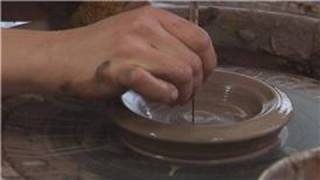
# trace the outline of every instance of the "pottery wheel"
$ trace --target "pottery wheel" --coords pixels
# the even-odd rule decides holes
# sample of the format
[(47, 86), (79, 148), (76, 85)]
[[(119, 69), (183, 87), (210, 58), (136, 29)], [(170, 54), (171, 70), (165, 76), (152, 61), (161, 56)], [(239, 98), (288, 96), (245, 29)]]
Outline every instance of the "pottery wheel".
[(3, 175), (7, 180), (23, 178), (34, 180), (86, 179), (165, 179), (170, 176), (174, 179), (212, 179), (217, 178), (221, 180), (256, 179), (262, 171), (275, 161), (288, 155), (293, 152), (300, 151), (314, 147), (320, 146), (320, 82), (303, 77), (268, 71), (230, 67), (226, 70), (242, 73), (262, 80), (279, 88), (286, 93), (292, 101), (295, 111), (292, 119), (287, 127), (288, 133), (283, 136), (282, 148), (268, 155), (246, 163), (225, 166), (211, 167), (180, 167), (141, 156), (126, 148), (118, 139), (117, 130), (111, 121), (115, 114), (105, 110), (105, 105), (96, 103), (49, 97), (25, 96), (26, 101), (18, 103), (13, 100), (8, 100), (8, 105), (4, 107), (2, 147), (3, 158), (6, 163), (17, 171), (18, 175), (7, 174)]

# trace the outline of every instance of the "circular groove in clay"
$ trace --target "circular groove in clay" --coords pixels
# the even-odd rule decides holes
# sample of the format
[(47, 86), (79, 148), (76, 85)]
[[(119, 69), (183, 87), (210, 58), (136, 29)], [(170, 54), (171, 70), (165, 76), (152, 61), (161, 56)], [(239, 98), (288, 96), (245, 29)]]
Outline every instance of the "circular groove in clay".
[(196, 101), (196, 123), (194, 126), (190, 120), (191, 105), (188, 104), (181, 107), (170, 107), (146, 101), (137, 94), (131, 91), (125, 93), (122, 97), (123, 102), (130, 111), (124, 108), (117, 113), (118, 117), (114, 122), (120, 127), (123, 138), (128, 147), (142, 154), (147, 155), (153, 154), (155, 158), (160, 157), (177, 162), (198, 162), (207, 164), (215, 160), (238, 159), (262, 152), (273, 144), (278, 140), (278, 135), (281, 130), (288, 122), (293, 109), (289, 98), (279, 90), (268, 85), (262, 82), (240, 74), (218, 70), (214, 72), (207, 82), (204, 87), (197, 92)]
[[(218, 81), (235, 87), (239, 84), (242, 87), (246, 87), (252, 90), (247, 92), (250, 96), (262, 96), (261, 100), (263, 104), (264, 109), (250, 119), (247, 119), (233, 123), (225, 124), (210, 124), (206, 125), (200, 124), (193, 125), (192, 123), (180, 123), (178, 124), (164, 123), (147, 118), (148, 114), (142, 107), (146, 106), (146, 102), (138, 95), (131, 91), (124, 94), (122, 99), (124, 103), (130, 111), (122, 109), (115, 122), (121, 127), (131, 132), (154, 139), (158, 139), (177, 142), (200, 143), (204, 143), (237, 141), (247, 139), (254, 138), (265, 135), (271, 132), (278, 130), (285, 125), (288, 121), (293, 109), (289, 98), (279, 90), (259, 81), (240, 74), (223, 71), (216, 71), (208, 80), (203, 89), (197, 92), (196, 103), (196, 112), (201, 106), (202, 96), (209, 101), (214, 98), (213, 96), (219, 97), (218, 94), (204, 94), (208, 92), (210, 93), (210, 85), (214, 84)], [(157, 105), (172, 111), (180, 107), (174, 107), (174, 108), (162, 105), (152, 104), (151, 107), (156, 106)], [(191, 109), (191, 105), (185, 105), (183, 108)], [(251, 97), (246, 97), (240, 100), (246, 101), (244, 100)], [(255, 95), (253, 94), (255, 90), (258, 91)]]

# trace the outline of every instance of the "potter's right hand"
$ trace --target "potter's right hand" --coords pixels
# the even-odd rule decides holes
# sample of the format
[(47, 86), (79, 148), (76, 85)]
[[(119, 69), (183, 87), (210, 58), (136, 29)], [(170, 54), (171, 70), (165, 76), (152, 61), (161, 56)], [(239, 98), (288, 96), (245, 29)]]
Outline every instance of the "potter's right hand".
[[(148, 99), (172, 104), (173, 103), (183, 104), (189, 100), (194, 92), (202, 83), (216, 65), (216, 56), (210, 38), (204, 30), (182, 18), (165, 11), (147, 6), (119, 14), (85, 27), (61, 31), (43, 33), (35, 38), (30, 38), (26, 40), (41, 40), (41, 36), (47, 36), (45, 46), (38, 46), (42, 43), (35, 43), (38, 48), (45, 51), (44, 56), (32, 56), (41, 59), (42, 63), (37, 63), (38, 71), (37, 78), (41, 78), (43, 84), (52, 82), (50, 87), (57, 83), (58, 91), (68, 92), (79, 97), (88, 98), (106, 98), (120, 94), (126, 90), (133, 89)], [(41, 69), (41, 75), (38, 74)]]

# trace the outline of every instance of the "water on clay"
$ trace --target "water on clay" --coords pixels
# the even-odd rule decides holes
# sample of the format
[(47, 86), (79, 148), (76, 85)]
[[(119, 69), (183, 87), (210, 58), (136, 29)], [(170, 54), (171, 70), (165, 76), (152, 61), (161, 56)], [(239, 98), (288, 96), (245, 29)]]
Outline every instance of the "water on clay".
[[(220, 89), (210, 89), (210, 95), (208, 92), (198, 93), (195, 99), (195, 124), (200, 125), (209, 125), (232, 124), (240, 121), (247, 120), (256, 115), (263, 112), (266, 108), (261, 106), (267, 106), (268, 104), (261, 105), (255, 98), (240, 95), (240, 93), (250, 93), (243, 90), (239, 93), (235, 87), (227, 86)], [(169, 124), (175, 124), (192, 123), (192, 106), (190, 101), (187, 105), (171, 107), (166, 105), (146, 101), (139, 95), (133, 91), (124, 94), (122, 98), (126, 106), (132, 111), (142, 116), (158, 122)], [(214, 98), (211, 94), (215, 94)]]
[[(209, 78), (204, 86), (197, 91), (195, 98), (195, 125), (219, 125), (232, 124), (261, 115), (268, 111), (277, 101), (275, 98), (276, 96), (270, 87), (253, 80), (221, 71), (217, 71), (214, 75)], [(139, 115), (158, 122), (169, 124), (180, 124), (187, 123), (192, 124), (192, 106), (191, 101), (187, 104), (182, 106), (176, 105), (178, 106), (171, 107), (167, 105), (156, 103), (145, 100), (138, 94), (133, 91), (129, 91), (122, 96), (122, 99), (127, 108), (133, 112)]]
[[(240, 107), (236, 105), (216, 101), (217, 104), (211, 105), (209, 109), (198, 109), (195, 106), (195, 123), (199, 125), (202, 124), (231, 124), (245, 119), (249, 116), (247, 112)], [(144, 116), (150, 119), (163, 123), (171, 124), (186, 123), (192, 123), (192, 115), (191, 104), (189, 103), (183, 106), (180, 106), (173, 108), (167, 106), (154, 103), (150, 103), (147, 105), (140, 105), (141, 110)]]

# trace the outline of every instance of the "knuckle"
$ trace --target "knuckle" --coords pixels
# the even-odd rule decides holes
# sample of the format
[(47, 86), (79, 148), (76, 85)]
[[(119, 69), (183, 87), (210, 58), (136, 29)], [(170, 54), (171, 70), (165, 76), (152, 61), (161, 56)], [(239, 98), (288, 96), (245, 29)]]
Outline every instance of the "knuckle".
[(190, 55), (190, 62), (191, 60), (194, 67), (194, 72), (192, 73), (197, 74), (202, 72), (202, 65), (203, 67), (201, 59), (197, 56), (196, 55), (192, 55), (191, 57)]
[(153, 20), (148, 13), (147, 14), (145, 9), (144, 11), (133, 18), (132, 22), (130, 23), (131, 25), (132, 30), (140, 32), (142, 30), (148, 30), (152, 29), (152, 24)]
[(132, 22), (131, 25), (131, 30), (134, 32), (141, 33), (145, 34), (146, 33), (148, 34), (153, 32), (154, 22), (150, 17), (141, 15), (141, 16), (136, 17)]
[(186, 23), (185, 22), (185, 19), (181, 18), (170, 18), (171, 17), (175, 15), (170, 14), (166, 14), (169, 18), (166, 18), (166, 19), (170, 25), (176, 27), (176, 28), (180, 28), (182, 24)]
[(140, 30), (141, 28), (146, 26), (147, 25), (146, 20), (147, 22), (147, 17), (143, 15), (137, 15), (139, 16), (135, 17), (133, 21), (131, 22), (131, 26), (133, 30)]
[(116, 56), (120, 56), (121, 57), (125, 56), (127, 57), (133, 55), (135, 53), (141, 53), (142, 51), (142, 47), (137, 44), (139, 43), (133, 43), (135, 42), (134, 38), (128, 37), (129, 36), (124, 36), (118, 39), (116, 44), (118, 44), (115, 48), (115, 52)]
[(122, 73), (124, 76), (123, 81), (122, 81), (125, 85), (130, 87), (135, 85), (138, 81), (142, 79), (142, 74), (138, 67), (134, 66), (131, 64), (125, 64), (123, 65), (124, 69), (123, 68), (124, 73)]
[(197, 50), (199, 51), (203, 51), (208, 49), (211, 45), (211, 39), (207, 32), (203, 30), (200, 31), (196, 34), (198, 34), (197, 37), (197, 41), (195, 42), (197, 46)]
[(186, 65), (184, 66), (182, 66), (178, 69), (180, 69), (180, 80), (181, 84), (185, 84), (189, 83), (192, 79), (193, 75), (193, 71), (191, 67)]

